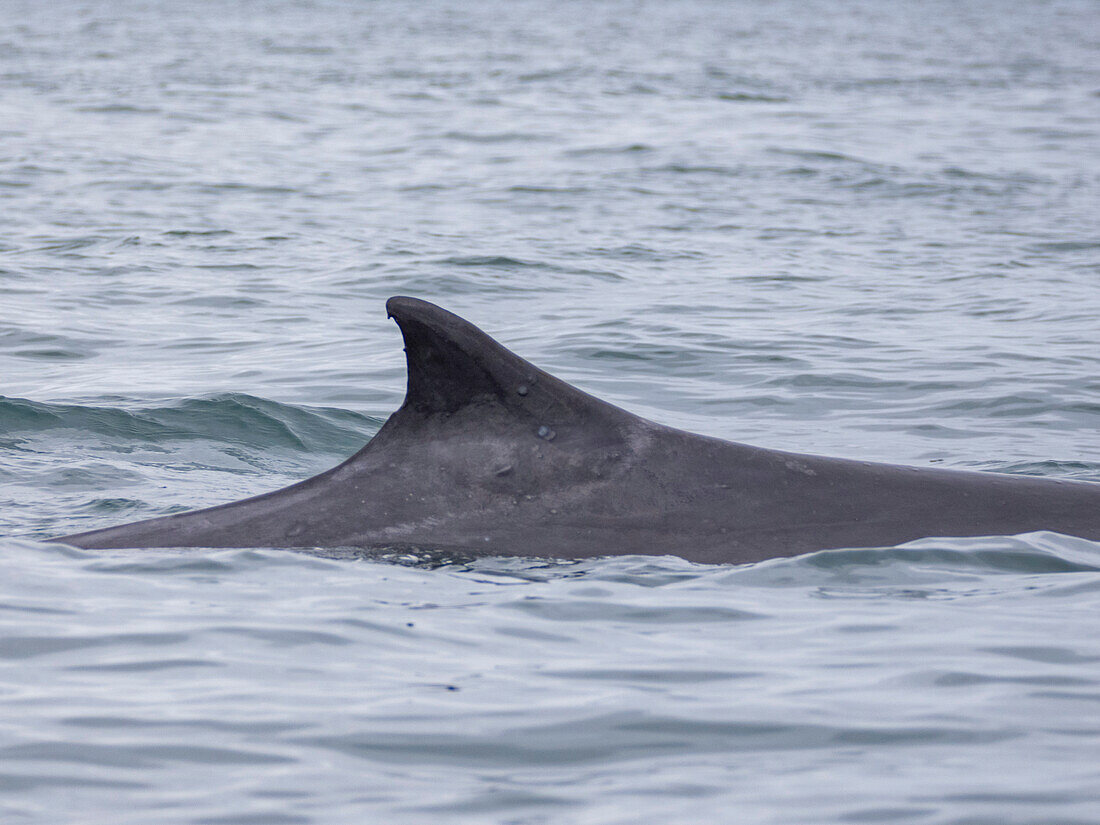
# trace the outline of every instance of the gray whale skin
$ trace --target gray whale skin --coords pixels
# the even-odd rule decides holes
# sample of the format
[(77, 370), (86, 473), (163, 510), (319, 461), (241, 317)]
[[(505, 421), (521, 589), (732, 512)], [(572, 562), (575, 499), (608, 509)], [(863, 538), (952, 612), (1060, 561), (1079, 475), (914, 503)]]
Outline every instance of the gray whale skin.
[(430, 303), (397, 296), (386, 304), (404, 336), (409, 381), (405, 401), (364, 448), (336, 468), (283, 489), (221, 506), (62, 537), (56, 540), (84, 548), (212, 547), (411, 548), (489, 555), (577, 558), (624, 554), (673, 555), (701, 563), (741, 563), (832, 548), (891, 546), (922, 537), (1000, 535), (1043, 530), (1100, 540), (1100, 483), (899, 466), (774, 451), (683, 432), (645, 420), (576, 389), (516, 356), (470, 323)]

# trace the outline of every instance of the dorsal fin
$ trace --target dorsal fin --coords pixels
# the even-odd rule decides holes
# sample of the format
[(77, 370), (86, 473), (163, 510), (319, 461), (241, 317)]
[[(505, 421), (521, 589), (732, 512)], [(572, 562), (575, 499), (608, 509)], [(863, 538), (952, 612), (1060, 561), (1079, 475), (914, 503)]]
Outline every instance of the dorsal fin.
[(541, 370), (513, 353), (469, 322), (429, 302), (397, 295), (387, 302), (387, 312), (398, 324), (404, 337), (408, 376), (407, 393), (402, 409), (419, 415), (452, 414), (473, 405), (496, 401), (520, 417), (546, 420), (547, 427), (574, 422), (580, 418), (598, 424), (633, 417), (627, 412), (587, 394)]

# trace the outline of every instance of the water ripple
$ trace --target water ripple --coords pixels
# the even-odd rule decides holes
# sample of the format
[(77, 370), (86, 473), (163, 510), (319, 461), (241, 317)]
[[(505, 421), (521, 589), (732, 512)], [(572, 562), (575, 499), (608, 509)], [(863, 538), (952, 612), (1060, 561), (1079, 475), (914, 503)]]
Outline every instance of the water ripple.
[(96, 553), (11, 536), (42, 537), (246, 497), (324, 471), (359, 448), (401, 402), (405, 378), (400, 336), (383, 311), (390, 294), (419, 294), (469, 318), (524, 356), (588, 391), (663, 423), (765, 447), (892, 462), (1099, 480), (1096, 216), (1100, 191), (1095, 8), (1078, 0), (998, 4), (685, 0), (674, 3), (406, 2), (88, 3), (15, 3), (0, 19), (0, 546), (5, 564), (0, 586), (0, 820), (44, 825), (182, 823), (669, 823), (840, 823), (1095, 823), (1100, 623), (1100, 545), (1050, 533), (916, 542), (725, 567), (640, 556), (570, 562), (389, 550), (304, 553), (270, 548)]

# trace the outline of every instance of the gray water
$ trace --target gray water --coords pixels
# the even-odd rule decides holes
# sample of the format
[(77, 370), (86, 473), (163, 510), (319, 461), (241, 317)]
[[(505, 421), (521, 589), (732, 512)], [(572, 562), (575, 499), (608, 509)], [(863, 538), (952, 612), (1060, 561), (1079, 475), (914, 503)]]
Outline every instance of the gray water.
[(831, 551), (735, 568), (640, 556), (572, 563), (440, 556), (328, 559), (278, 550), (84, 552), (45, 541), (49, 536), (216, 503), (276, 488), (333, 465), (366, 442), (403, 398), (401, 338), (382, 308), (390, 294), (423, 296), (465, 316), (535, 363), (597, 395), (662, 423), (768, 447), (868, 459), (1100, 481), (1100, 10), (1094, 2), (495, 2), (0, 2), (0, 724), (0, 819), (5, 823), (839, 823), (1100, 823), (1100, 544), (1052, 534), (925, 540), (901, 547)]

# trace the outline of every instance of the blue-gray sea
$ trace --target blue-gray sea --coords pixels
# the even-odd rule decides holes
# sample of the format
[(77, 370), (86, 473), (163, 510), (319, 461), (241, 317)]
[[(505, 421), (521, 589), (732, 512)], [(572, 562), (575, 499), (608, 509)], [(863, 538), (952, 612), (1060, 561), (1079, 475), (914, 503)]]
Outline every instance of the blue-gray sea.
[(882, 0), (565, 0), (0, 1), (0, 822), (13, 823), (268, 825), (455, 822), (548, 825), (898, 823), (902, 825), (1094, 825), (1100, 821), (1100, 544), (1048, 533), (964, 539), (936, 536), (896, 548), (837, 550), (743, 566), (705, 566), (645, 554), (572, 563), (523, 558), (325, 558), (274, 549), (87, 552), (48, 542), (48, 537), (266, 492), (334, 465), (366, 442), (404, 397), (402, 339), (382, 306), (393, 293), (427, 298), (469, 319), (536, 364), (590, 392), (664, 424), (772, 448), (893, 462), (1100, 481), (1100, 8), (1094, 0), (887, 3)]

